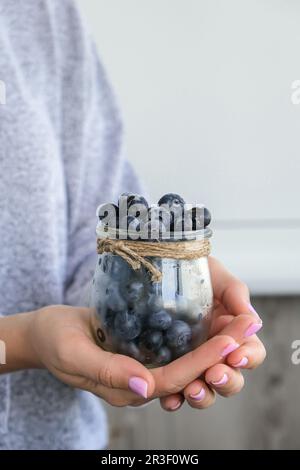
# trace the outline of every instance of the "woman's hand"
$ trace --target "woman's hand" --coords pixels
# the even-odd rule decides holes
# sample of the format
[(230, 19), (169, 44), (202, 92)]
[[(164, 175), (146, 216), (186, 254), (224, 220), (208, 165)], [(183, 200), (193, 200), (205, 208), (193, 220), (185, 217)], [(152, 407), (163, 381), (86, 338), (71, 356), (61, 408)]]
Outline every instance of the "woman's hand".
[(105, 352), (96, 345), (93, 337), (91, 323), (93, 311), (89, 309), (64, 306), (53, 306), (43, 308), (37, 311), (0, 318), (0, 339), (5, 342), (7, 349), (7, 365), (1, 365), (0, 373), (7, 373), (17, 370), (29, 368), (46, 368), (60, 380), (71, 386), (91, 392), (115, 406), (140, 405), (150, 400), (171, 395), (175, 396), (211, 367), (223, 360), (230, 349), (235, 349), (237, 340), (242, 345), (244, 330), (248, 329), (253, 320), (253, 316), (240, 316), (236, 318), (219, 333), (194, 351), (166, 366), (150, 371), (134, 359), (122, 355)]
[(261, 327), (261, 320), (249, 305), (249, 295), (247, 287), (227, 272), (221, 264), (214, 259), (210, 259), (210, 266), (215, 297), (215, 305), (211, 330), (209, 340), (195, 350), (165, 366), (150, 371), (137, 361), (128, 357), (103, 351), (94, 342), (91, 326), (91, 310), (64, 306), (45, 307), (35, 314), (31, 330), (31, 342), (43, 366), (48, 368), (56, 377), (71, 386), (87, 390), (99, 396), (114, 406), (140, 405), (155, 398), (160, 398), (162, 407), (170, 411), (179, 408), (186, 399), (192, 407), (203, 408), (211, 405), (215, 398), (214, 389), (224, 396), (239, 392), (243, 385), (243, 380), (239, 367), (254, 368), (262, 362), (265, 356), (264, 347), (255, 334)]
[[(173, 395), (172, 399), (208, 369), (226, 358), (229, 352), (244, 342), (244, 333), (253, 322), (253, 316), (242, 315), (223, 328), (221, 332), (194, 351), (178, 359), (169, 365), (150, 371), (137, 361), (124, 355), (110, 353), (102, 350), (95, 344), (91, 328), (92, 309), (78, 308), (63, 306), (51, 306), (42, 309), (32, 314), (29, 330), (30, 334), (29, 340), (31, 349), (35, 352), (37, 367), (45, 367), (60, 380), (71, 386), (92, 392), (114, 406), (138, 406), (156, 398), (161, 398)], [(193, 386), (198, 385), (195, 381)]]
[(168, 411), (174, 411), (180, 408), (185, 400), (194, 408), (207, 408), (215, 402), (215, 392), (226, 397), (239, 392), (243, 388), (244, 380), (239, 368), (254, 369), (264, 361), (266, 354), (264, 346), (255, 334), (262, 326), (261, 320), (251, 305), (248, 288), (233, 276), (214, 258), (209, 258), (212, 281), (214, 291), (215, 301), (210, 337), (219, 336), (230, 330), (231, 334), (236, 338), (235, 328), (239, 328), (239, 321), (247, 317), (250, 322), (246, 338), (244, 330), (242, 345), (226, 356), (226, 360), (207, 367), (196, 380), (193, 380), (178, 393), (174, 393), (161, 399), (161, 406)]
[(211, 259), (211, 270), (216, 302), (210, 339), (195, 350), (167, 365), (150, 371), (134, 359), (122, 355), (105, 352), (96, 345), (93, 337), (91, 324), (92, 310), (65, 306), (56, 306), (46, 307), (35, 312), (9, 316), (0, 319), (0, 335), (7, 347), (7, 364), (1, 367), (0, 373), (5, 373), (24, 368), (46, 368), (60, 380), (71, 386), (92, 392), (114, 406), (140, 405), (155, 398), (160, 398), (162, 406), (167, 410), (179, 409), (185, 398), (192, 407), (202, 408), (210, 405), (214, 399), (214, 389), (226, 396), (240, 390), (243, 382), (239, 367), (253, 368), (264, 360), (265, 351), (260, 341), (255, 337), (255, 330), (261, 326), (259, 317), (252, 310), (249, 304), (249, 295), (246, 287), (234, 278), (217, 262)]
[(155, 386), (152, 374), (141, 364), (135, 360), (122, 355), (105, 352), (96, 345), (92, 335), (91, 320), (92, 310), (85, 308), (75, 308), (62, 305), (47, 307), (32, 313), (30, 327), (28, 327), (30, 347), (35, 353), (35, 358), (32, 362), (38, 367), (45, 367), (60, 380), (68, 385), (91, 392), (102, 398), (110, 404), (115, 406), (138, 405), (144, 403), (146, 398), (153, 394)]

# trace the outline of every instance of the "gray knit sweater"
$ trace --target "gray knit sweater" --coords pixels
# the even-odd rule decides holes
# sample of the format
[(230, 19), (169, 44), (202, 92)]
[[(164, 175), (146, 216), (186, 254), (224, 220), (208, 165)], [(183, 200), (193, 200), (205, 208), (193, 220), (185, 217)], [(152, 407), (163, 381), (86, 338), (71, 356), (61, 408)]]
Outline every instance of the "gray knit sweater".
[[(139, 191), (139, 184), (130, 166), (123, 158), (121, 136), (121, 124), (110, 88), (92, 42), (83, 25), (77, 10), (71, 0), (0, 0), (0, 80), (6, 84), (6, 105), (1, 99), (0, 110), (0, 310), (4, 316), (36, 309), (46, 305), (64, 303), (78, 305), (95, 266), (95, 209), (99, 203), (116, 199), (117, 194), (125, 190)], [(99, 399), (88, 393), (72, 389), (58, 381), (46, 371), (29, 370), (0, 376), (0, 449), (99, 449), (107, 444), (105, 416)]]

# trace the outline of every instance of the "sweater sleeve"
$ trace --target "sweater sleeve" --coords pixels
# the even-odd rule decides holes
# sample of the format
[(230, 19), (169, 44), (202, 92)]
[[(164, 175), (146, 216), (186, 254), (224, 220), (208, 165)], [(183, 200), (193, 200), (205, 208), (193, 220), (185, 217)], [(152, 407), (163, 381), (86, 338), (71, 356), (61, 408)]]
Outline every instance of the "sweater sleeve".
[[(3, 374), (5, 375), (0, 375), (0, 435), (7, 432), (8, 416), (8, 412), (10, 403), (9, 396), (9, 382), (10, 378), (8, 374)], [(1, 340), (1, 334), (0, 336), (0, 369), (2, 364), (5, 360), (5, 344)], [(2, 316), (0, 313), (0, 318)]]
[[(121, 191), (142, 192), (139, 181), (132, 167), (124, 156), (122, 139), (123, 131), (120, 117), (112, 91), (104, 70), (99, 60), (95, 46), (85, 29), (76, 24), (77, 35), (70, 45), (71, 52), (65, 57), (62, 78), (63, 109), (62, 120), (62, 153), (68, 202), (68, 252), (65, 281), (65, 304), (78, 305), (85, 305), (85, 292), (91, 280), (96, 261), (96, 209), (101, 202), (115, 202)], [(80, 16), (71, 19), (78, 23), (82, 22)], [(78, 40), (78, 29), (82, 34)]]

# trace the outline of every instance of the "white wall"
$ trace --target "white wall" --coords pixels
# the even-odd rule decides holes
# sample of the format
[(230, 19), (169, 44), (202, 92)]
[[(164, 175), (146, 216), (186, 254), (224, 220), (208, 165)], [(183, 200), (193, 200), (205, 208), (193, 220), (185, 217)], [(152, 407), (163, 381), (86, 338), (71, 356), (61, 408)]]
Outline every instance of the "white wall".
[(299, 147), (300, 107), (291, 103), (291, 83), (300, 77), (300, 30), (299, 26), (300, 2), (287, 0), (78, 0), (96, 38), (100, 54), (119, 97), (126, 125), (128, 154), (153, 195), (153, 202), (163, 193), (171, 191), (182, 193), (188, 202), (204, 202), (211, 210), (215, 220), (214, 253), (247, 282), (254, 292), (271, 293), (300, 293), (300, 252), (298, 246), (300, 235), (299, 187), (300, 171)]

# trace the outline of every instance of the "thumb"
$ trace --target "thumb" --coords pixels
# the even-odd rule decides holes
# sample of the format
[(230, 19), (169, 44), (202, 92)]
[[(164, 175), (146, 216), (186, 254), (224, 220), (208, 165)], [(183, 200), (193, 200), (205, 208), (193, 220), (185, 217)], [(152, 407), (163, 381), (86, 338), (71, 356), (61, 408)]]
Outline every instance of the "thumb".
[(89, 379), (97, 384), (101, 384), (107, 387), (117, 389), (130, 390), (144, 398), (149, 398), (154, 391), (155, 386), (154, 379), (150, 371), (139, 362), (129, 357), (122, 355), (104, 351), (98, 346), (91, 342), (88, 338), (81, 339), (80, 348), (77, 343), (76, 350), (72, 356), (72, 361), (76, 366), (76, 374)]

